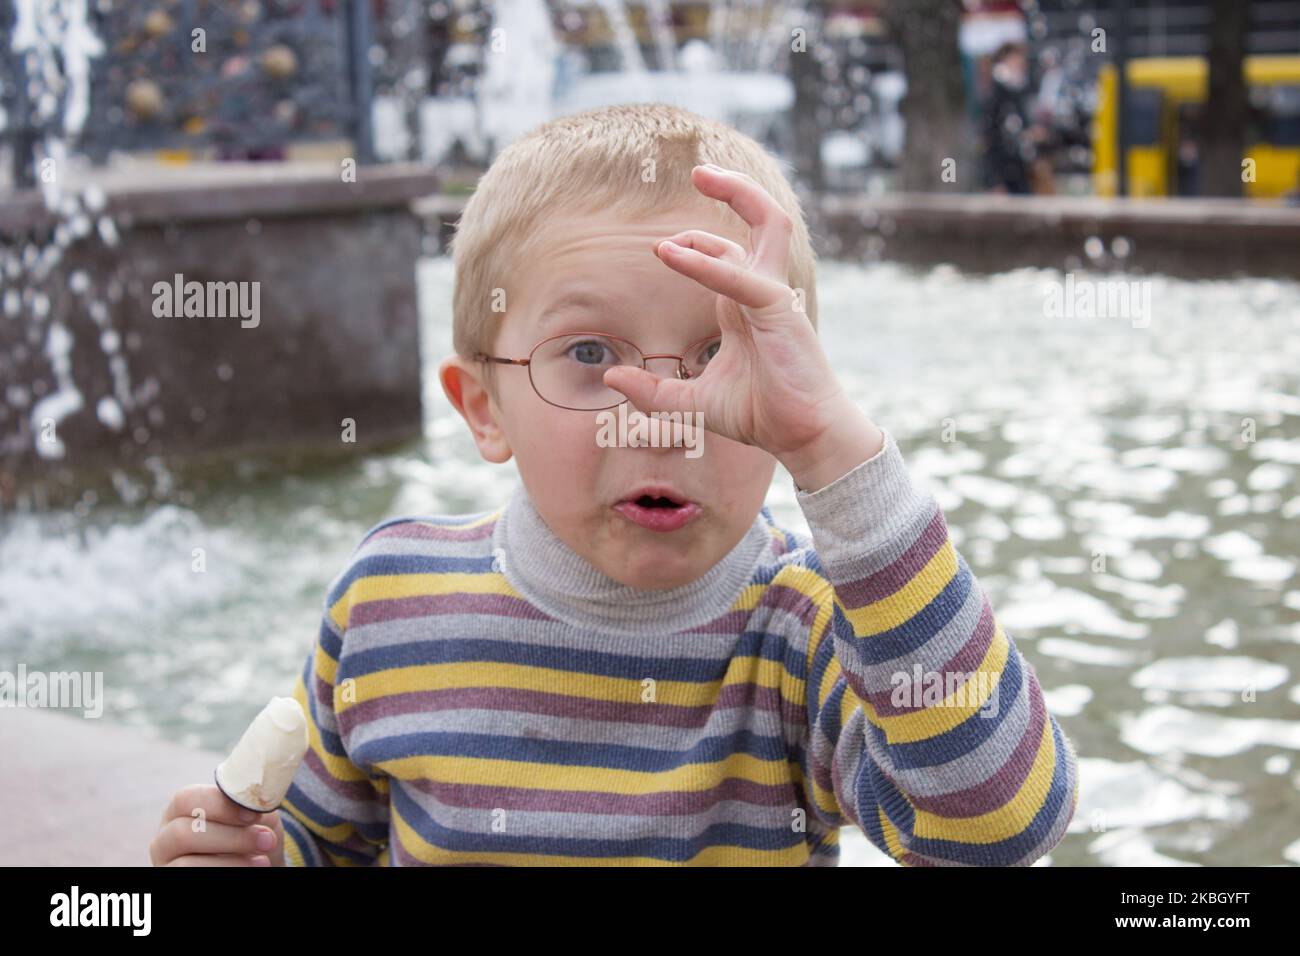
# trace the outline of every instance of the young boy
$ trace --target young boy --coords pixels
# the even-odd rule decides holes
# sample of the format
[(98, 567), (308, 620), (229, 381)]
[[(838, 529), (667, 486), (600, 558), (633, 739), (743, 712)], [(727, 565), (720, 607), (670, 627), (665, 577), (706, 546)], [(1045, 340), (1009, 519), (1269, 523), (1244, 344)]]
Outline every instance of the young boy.
[[(280, 812), (245, 819), (211, 785), (178, 792), (153, 847), (155, 862), (316, 865), (374, 864), (835, 865), (839, 828), (852, 823), (901, 865), (1030, 865), (1062, 839), (1077, 803), (1076, 754), (1047, 709), (1033, 670), (998, 624), (975, 577), (953, 546), (936, 500), (914, 488), (894, 439), (843, 394), (815, 335), (814, 257), (798, 203), (775, 161), (751, 138), (680, 109), (652, 104), (595, 110), (550, 122), (507, 148), (484, 176), (461, 217), (455, 241), (454, 354), (440, 366), (441, 383), (488, 462), (516, 460), (522, 482), (506, 505), (472, 515), (392, 519), (370, 530), (330, 589), (319, 637), (293, 692), (309, 716), (310, 749)], [(763, 502), (778, 460), (791, 474), (812, 539), (780, 528)], [(625, 400), (624, 421), (638, 437), (609, 448), (609, 415)], [(208, 809), (207, 833), (188, 827), (195, 805)], [(657, 416), (669, 441), (644, 427)]]

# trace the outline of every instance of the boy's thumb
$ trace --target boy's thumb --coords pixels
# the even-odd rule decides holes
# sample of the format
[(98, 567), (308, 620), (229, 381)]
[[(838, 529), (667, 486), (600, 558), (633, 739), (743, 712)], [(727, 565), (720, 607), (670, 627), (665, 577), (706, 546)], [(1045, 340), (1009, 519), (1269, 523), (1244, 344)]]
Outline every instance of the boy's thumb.
[(681, 411), (689, 410), (690, 406), (688, 391), (691, 386), (685, 381), (674, 378), (658, 378), (645, 369), (623, 365), (606, 370), (603, 381), (606, 385), (624, 394), (635, 408), (643, 413)]

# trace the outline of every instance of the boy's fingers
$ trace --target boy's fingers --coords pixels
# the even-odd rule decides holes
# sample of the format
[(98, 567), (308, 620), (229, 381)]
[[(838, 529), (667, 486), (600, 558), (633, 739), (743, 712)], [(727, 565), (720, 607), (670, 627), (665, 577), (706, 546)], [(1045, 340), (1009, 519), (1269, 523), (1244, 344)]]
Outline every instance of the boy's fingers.
[(730, 240), (702, 230), (689, 229), (678, 233), (666, 239), (686, 248), (693, 248), (705, 254), (741, 265), (745, 263), (747, 256), (746, 250), (738, 244)]
[(171, 866), (189, 866), (246, 867), (269, 866), (271, 861), (265, 856), (252, 857), (240, 855), (223, 855), (197, 854), (178, 857), (164, 865)]
[(256, 814), (241, 807), (232, 801), (214, 784), (191, 784), (175, 792), (163, 813), (160, 825), (165, 825), (175, 817), (194, 818), (194, 810), (201, 809), (205, 820), (236, 825), (246, 825), (254, 823), (266, 823), (267, 814)]
[(788, 307), (791, 300), (791, 292), (788, 286), (734, 264), (676, 244), (666, 239), (655, 248), (662, 261), (677, 271), (695, 280), (710, 289), (752, 309), (761, 310), (776, 306)]
[(763, 275), (788, 282), (789, 245), (794, 223), (791, 217), (757, 181), (742, 173), (703, 166), (696, 166), (693, 175), (696, 187), (705, 194), (725, 202), (751, 227), (754, 270)]
[[(232, 825), (207, 821), (202, 831), (194, 831), (191, 820), (178, 816), (161, 828), (151, 844), (151, 856), (155, 865), (191, 854), (216, 855), (230, 854), (249, 855), (268, 854), (280, 841), (279, 835), (271, 827)], [(259, 845), (259, 836), (270, 833), (271, 845)]]

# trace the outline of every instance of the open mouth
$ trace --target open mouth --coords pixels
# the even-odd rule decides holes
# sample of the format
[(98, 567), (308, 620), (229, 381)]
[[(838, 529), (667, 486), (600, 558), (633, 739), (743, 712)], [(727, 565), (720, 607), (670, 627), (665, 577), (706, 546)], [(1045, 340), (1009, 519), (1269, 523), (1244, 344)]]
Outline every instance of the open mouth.
[(663, 532), (675, 531), (692, 521), (702, 513), (701, 507), (696, 503), (664, 494), (647, 492), (635, 497), (630, 497), (615, 504), (613, 509), (632, 523), (648, 530)]
[(634, 501), (636, 504), (644, 508), (681, 508), (685, 503), (663, 496), (642, 495)]

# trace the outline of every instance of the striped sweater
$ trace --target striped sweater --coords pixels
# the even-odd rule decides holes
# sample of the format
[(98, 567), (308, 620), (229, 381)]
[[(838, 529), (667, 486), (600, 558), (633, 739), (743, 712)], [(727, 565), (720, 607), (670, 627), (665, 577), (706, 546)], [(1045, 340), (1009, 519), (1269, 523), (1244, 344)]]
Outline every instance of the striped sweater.
[(1075, 751), (1047, 708), (1034, 671), (996, 620), (977, 579), (953, 545), (938, 502), (914, 488), (891, 433), (880, 453), (823, 489), (796, 492), (812, 538), (780, 528), (766, 505), (735, 549), (695, 583), (660, 591), (636, 591), (604, 576), (551, 533), (520, 486), (505, 507), (462, 517), (399, 517), (372, 528), (330, 588), (319, 634), (292, 691), (309, 716), (310, 747), (282, 807), (288, 865), (836, 865), (839, 827), (852, 824), (901, 865), (1029, 865), (1061, 841), (1077, 804)]

